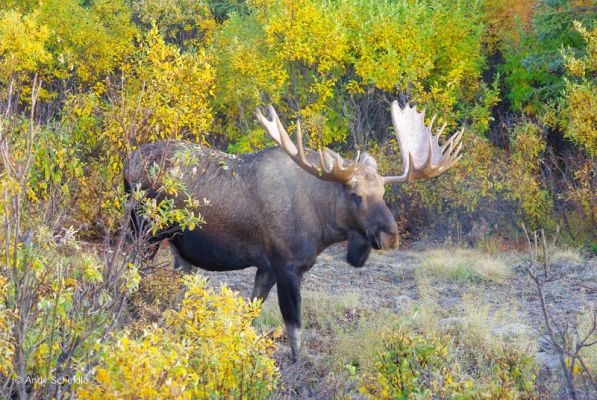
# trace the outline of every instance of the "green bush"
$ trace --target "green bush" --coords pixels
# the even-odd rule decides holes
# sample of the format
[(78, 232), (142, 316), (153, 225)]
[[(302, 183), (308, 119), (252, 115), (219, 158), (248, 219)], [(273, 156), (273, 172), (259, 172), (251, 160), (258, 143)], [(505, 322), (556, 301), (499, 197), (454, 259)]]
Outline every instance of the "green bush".
[(421, 334), (403, 327), (398, 327), (395, 331), (384, 338), (384, 349), (377, 358), (377, 372), (360, 376), (359, 392), (369, 398), (378, 399), (433, 399), (437, 398), (450, 399), (487, 398), (518, 398), (523, 399), (534, 398), (535, 367), (532, 358), (528, 355), (517, 350), (505, 348), (494, 352), (488, 352), (477, 349), (482, 356), (483, 361), (489, 365), (491, 374), (485, 377), (475, 376), (475, 372), (460, 358), (462, 353), (454, 339), (447, 335), (430, 333)]

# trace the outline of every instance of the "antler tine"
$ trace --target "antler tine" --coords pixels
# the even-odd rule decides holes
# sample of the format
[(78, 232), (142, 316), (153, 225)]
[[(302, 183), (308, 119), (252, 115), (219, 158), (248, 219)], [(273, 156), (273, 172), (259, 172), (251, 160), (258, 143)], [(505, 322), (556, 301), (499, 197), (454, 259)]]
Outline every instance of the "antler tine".
[[(437, 117), (437, 114), (434, 114), (431, 119), (428, 127), (430, 132), (433, 132), (433, 125)], [(439, 135), (434, 135), (437, 136)]]
[(327, 163), (325, 159), (325, 157), (321, 148), (321, 146), (318, 150), (318, 154), (320, 162), (321, 168), (326, 172), (328, 171), (327, 167)]
[(444, 122), (441, 127), (438, 133), (437, 132), (437, 136), (441, 136), (443, 132), (447, 125), (447, 124), (448, 123)]
[(463, 128), (460, 130), (455, 134), (441, 147), (442, 153), (445, 152), (446, 147), (447, 149), (448, 144), (452, 145), (452, 144), (456, 145), (459, 143), (462, 136), (464, 132), (464, 128)]
[(301, 124), (300, 120), (297, 120), (297, 139), (298, 151), (299, 157), (302, 162), (307, 162), (304, 151), (303, 138), (302, 133)]
[(286, 151), (288, 153), (293, 157), (298, 154), (299, 151), (290, 138), (287, 132), (283, 126), (274, 108), (269, 104), (268, 108), (273, 118), (277, 128), (278, 133), (280, 137), (282, 146)]
[(355, 167), (357, 165), (360, 157), (361, 152), (359, 151), (361, 150), (357, 150), (353, 163), (355, 164)]
[(287, 132), (283, 126), (273, 106), (269, 105), (268, 108), (271, 120), (263, 116), (261, 110), (257, 109), (256, 115), (258, 120), (269, 134), (293, 160), (296, 164), (311, 174), (322, 179), (346, 184), (351, 181), (356, 170), (358, 158), (355, 162), (351, 162), (346, 168), (342, 168), (343, 160), (339, 154), (335, 159), (329, 167), (326, 158), (321, 148), (318, 149), (320, 165), (315, 165), (308, 161), (305, 152), (300, 120), (297, 121), (297, 143), (298, 147), (294, 145)]

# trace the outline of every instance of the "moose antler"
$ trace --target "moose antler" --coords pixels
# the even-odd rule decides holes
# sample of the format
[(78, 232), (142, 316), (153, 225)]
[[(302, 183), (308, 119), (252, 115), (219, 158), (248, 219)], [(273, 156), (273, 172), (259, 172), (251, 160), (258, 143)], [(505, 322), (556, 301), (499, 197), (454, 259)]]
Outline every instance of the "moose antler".
[(437, 176), (452, 166), (461, 157), (459, 153), (462, 146), (459, 142), (465, 129), (463, 128), (451, 137), (440, 147), (438, 140), (447, 124), (442, 126), (437, 135), (433, 135), (432, 127), (436, 117), (435, 115), (427, 127), (424, 122), (425, 112), (417, 112), (415, 107), (411, 107), (407, 104), (404, 108), (400, 108), (397, 101), (393, 101), (391, 108), (392, 121), (397, 136), (405, 170), (402, 176), (390, 176), (384, 177), (384, 184), (391, 184), (400, 183)]
[(297, 141), (298, 147), (294, 145), (282, 124), (276, 112), (273, 107), (269, 104), (268, 109), (271, 119), (266, 118), (258, 108), (256, 114), (258, 120), (268, 133), (284, 150), (294, 161), (296, 164), (311, 174), (321, 179), (334, 182), (339, 182), (345, 184), (350, 182), (355, 174), (358, 163), (359, 153), (358, 151), (354, 161), (347, 162), (338, 154), (332, 157), (329, 150), (324, 153), (320, 147), (318, 151), (320, 163), (317, 165), (312, 163), (306, 158), (303, 143), (302, 131), (300, 121), (297, 121)]

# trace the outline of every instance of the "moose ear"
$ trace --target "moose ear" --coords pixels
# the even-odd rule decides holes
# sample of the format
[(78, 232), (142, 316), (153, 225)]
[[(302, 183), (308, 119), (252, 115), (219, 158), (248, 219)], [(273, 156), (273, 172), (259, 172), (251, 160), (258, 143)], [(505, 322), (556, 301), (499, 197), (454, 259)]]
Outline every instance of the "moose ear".
[(374, 168), (376, 172), (378, 167), (376, 161), (369, 153), (365, 152), (362, 152), (359, 157), (358, 162), (370, 167)]

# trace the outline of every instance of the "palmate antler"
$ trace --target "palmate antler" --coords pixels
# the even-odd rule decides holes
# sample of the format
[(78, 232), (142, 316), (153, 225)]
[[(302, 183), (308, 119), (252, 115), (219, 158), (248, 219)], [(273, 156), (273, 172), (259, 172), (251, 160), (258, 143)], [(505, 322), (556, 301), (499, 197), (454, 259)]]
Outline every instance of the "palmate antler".
[(345, 184), (350, 182), (355, 174), (360, 153), (358, 151), (354, 161), (347, 162), (341, 156), (337, 154), (333, 158), (326, 150), (325, 154), (320, 147), (319, 152), (319, 165), (314, 164), (306, 160), (300, 121), (297, 121), (297, 140), (298, 148), (294, 144), (289, 137), (273, 107), (269, 104), (268, 109), (271, 119), (266, 118), (258, 108), (256, 114), (259, 121), (269, 134), (301, 168), (313, 175), (321, 179)]
[(417, 112), (415, 107), (410, 108), (408, 104), (401, 109), (397, 101), (393, 101), (391, 108), (392, 121), (397, 136), (405, 170), (402, 176), (384, 176), (384, 184), (391, 184), (400, 183), (437, 176), (452, 166), (461, 157), (459, 153), (462, 146), (459, 142), (465, 129), (463, 128), (451, 137), (440, 147), (438, 140), (445, 127), (445, 123), (436, 135), (432, 135), (432, 127), (436, 117), (435, 115), (427, 127), (424, 122), (425, 112)]

